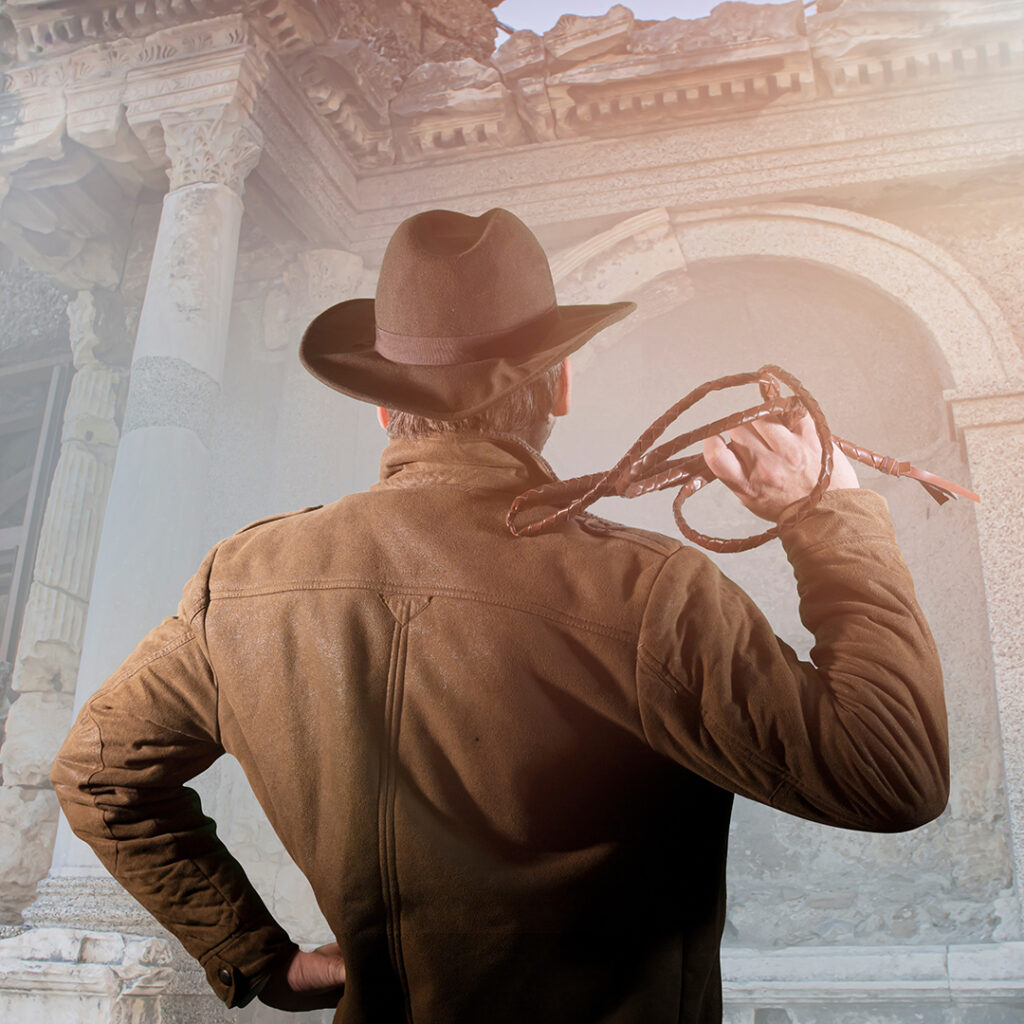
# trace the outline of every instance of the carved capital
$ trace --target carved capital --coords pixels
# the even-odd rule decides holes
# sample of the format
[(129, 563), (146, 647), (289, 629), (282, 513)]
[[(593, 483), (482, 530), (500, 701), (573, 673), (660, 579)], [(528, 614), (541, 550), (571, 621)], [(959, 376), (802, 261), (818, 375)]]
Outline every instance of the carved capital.
[(245, 177), (258, 163), (263, 143), (262, 133), (252, 121), (234, 108), (223, 110), (203, 110), (164, 114), (160, 119), (163, 129), (166, 152), (172, 164), (168, 172), (172, 190), (191, 184), (204, 183), (221, 183), (242, 194)]

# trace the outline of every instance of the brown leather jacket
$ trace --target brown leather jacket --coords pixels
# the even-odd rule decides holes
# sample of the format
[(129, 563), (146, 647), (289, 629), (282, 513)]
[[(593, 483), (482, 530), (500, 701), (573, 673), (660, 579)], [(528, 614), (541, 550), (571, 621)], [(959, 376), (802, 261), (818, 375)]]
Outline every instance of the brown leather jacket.
[(719, 944), (724, 920), (726, 843), (733, 792), (795, 814), (845, 828), (885, 831), (915, 828), (942, 812), (948, 793), (947, 729), (939, 661), (882, 499), (870, 490), (828, 492), (814, 514), (783, 536), (799, 587), (802, 619), (815, 636), (814, 665), (796, 659), (749, 598), (701, 553), (672, 539), (587, 517), (549, 534), (514, 540), (503, 523), (512, 496), (552, 475), (537, 454), (508, 439), (446, 439), (390, 443), (378, 485), (325, 506), (259, 521), (214, 546), (186, 588), (177, 614), (156, 627), (84, 707), (51, 774), (70, 823), (116, 876), (204, 964), (211, 986), (231, 1006), (245, 1001), (272, 959), (293, 949), (183, 784), (227, 750), (239, 759), (268, 817), (315, 892), (347, 962), (348, 981), (337, 1022), (457, 1024), (720, 1021)]

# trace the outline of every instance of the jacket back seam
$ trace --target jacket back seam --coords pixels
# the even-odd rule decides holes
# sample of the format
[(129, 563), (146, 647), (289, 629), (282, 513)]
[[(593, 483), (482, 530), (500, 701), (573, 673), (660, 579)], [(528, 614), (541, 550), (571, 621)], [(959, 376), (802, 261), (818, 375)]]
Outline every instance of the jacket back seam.
[(358, 589), (379, 593), (419, 596), (442, 596), (460, 600), (476, 601), (490, 605), (531, 614), (626, 643), (636, 643), (636, 633), (532, 603), (503, 600), (487, 593), (461, 588), (422, 584), (403, 584), (379, 581), (355, 579), (351, 580), (291, 581), (281, 585), (266, 585), (244, 588), (218, 588), (211, 591), (211, 602), (232, 599), (241, 599), (295, 591)]

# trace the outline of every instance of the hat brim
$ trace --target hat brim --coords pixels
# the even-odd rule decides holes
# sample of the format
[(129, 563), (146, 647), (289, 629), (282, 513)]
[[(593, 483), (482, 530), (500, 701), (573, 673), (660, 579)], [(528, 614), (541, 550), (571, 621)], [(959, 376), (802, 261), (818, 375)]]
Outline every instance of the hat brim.
[(351, 299), (330, 307), (315, 318), (304, 333), (299, 349), (299, 359), (311, 374), (331, 388), (361, 401), (442, 421), (465, 418), (483, 410), (494, 401), (548, 369), (585, 344), (591, 337), (633, 312), (637, 304), (627, 301), (596, 305), (556, 306), (557, 316), (545, 326), (545, 337), (530, 345), (530, 353), (521, 357), (493, 357), (460, 364), (436, 365), (405, 364), (386, 359), (375, 350), (374, 299)]

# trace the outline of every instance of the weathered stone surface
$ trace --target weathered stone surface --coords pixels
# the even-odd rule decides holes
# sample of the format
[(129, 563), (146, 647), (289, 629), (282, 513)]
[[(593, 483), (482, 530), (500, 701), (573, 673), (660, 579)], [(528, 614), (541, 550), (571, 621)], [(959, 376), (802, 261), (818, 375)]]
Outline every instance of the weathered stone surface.
[(551, 141), (557, 137), (554, 115), (544, 79), (540, 77), (531, 78), (523, 77), (512, 82), (512, 91), (520, 118), (532, 141), (538, 142)]
[(0, 334), (0, 357), (5, 362), (13, 361), (23, 352), (22, 358), (40, 358), (45, 355), (63, 351), (68, 341), (68, 327), (62, 311), (67, 301), (67, 292), (56, 287), (44, 275), (21, 262), (8, 257), (6, 266), (0, 269), (0, 320), (5, 328)]
[[(88, 608), (87, 600), (41, 582), (33, 581), (23, 615), (17, 661), (13, 673), (12, 689), (22, 692), (74, 691)], [(72, 549), (79, 567), (90, 567), (95, 555), (95, 547), (89, 548), (84, 543), (81, 549)], [(8, 739), (12, 727), (8, 723)]]
[(497, 32), (497, 20), (487, 0), (411, 0), (422, 13), (424, 23), (445, 39), (450, 55), (447, 59), (466, 55), (484, 59), (492, 52)]
[(822, 73), (835, 93), (861, 92), (934, 82), (965, 74), (990, 74), (1011, 69), (1018, 62), (1021, 49), (1019, 33), (1024, 14), (1019, 4), (1009, 0), (928, 3), (923, 0), (846, 0), (832, 11), (820, 11), (807, 19), (808, 36)]
[(357, 255), (343, 250), (305, 250), (285, 271), (280, 285), (268, 291), (264, 302), (262, 321), (264, 346), (269, 350), (278, 352), (294, 347), (303, 330), (313, 318), (331, 305), (367, 293), (358, 291), (364, 272), (363, 260)]
[(624, 47), (634, 28), (634, 16), (630, 9), (617, 3), (604, 15), (589, 17), (567, 14), (563, 15), (551, 30), (544, 33), (543, 41), (546, 51), (553, 60), (563, 62), (576, 62), (586, 60)]
[(0, 751), (4, 786), (47, 786), (53, 760), (69, 729), (71, 722), (72, 695), (63, 693), (25, 692), (12, 704), (6, 723), (6, 738)]
[(424, 63), (407, 78), (400, 93), (392, 103), (392, 113), (406, 117), (448, 109), (460, 111), (491, 108), (494, 97), (507, 93), (497, 70), (469, 58), (449, 63)]
[(55, 793), (50, 789), (11, 787), (0, 787), (0, 921), (20, 921), (19, 912), (31, 899), (37, 882), (46, 872), (50, 864), (58, 816), (58, 806)]
[(406, 160), (429, 156), (448, 155), (453, 151), (487, 147), (515, 145), (527, 139), (518, 117), (514, 100), (496, 68), (470, 59), (444, 64), (424, 64), (408, 78), (402, 90), (392, 103), (392, 115), (399, 155)]
[(973, 34), (1020, 23), (1023, 14), (1018, 0), (844, 0), (830, 10), (820, 10), (807, 18), (807, 32), (816, 53), (822, 56), (841, 56), (857, 50), (880, 52), (880, 46), (909, 43), (918, 46), (930, 39), (954, 34), (961, 45), (972, 41)]
[(319, 112), (333, 124), (345, 143), (361, 161), (377, 164), (388, 163), (393, 157), (388, 105), (399, 89), (401, 77), (394, 62), (386, 60), (361, 40), (345, 39), (322, 45), (295, 64), (295, 74), (304, 91)]
[(708, 55), (701, 63), (732, 60), (729, 48), (790, 40), (804, 35), (803, 4), (797, 0), (782, 5), (725, 1), (716, 5), (707, 17), (688, 20), (671, 18), (636, 29), (629, 40), (628, 51), (640, 54), (654, 54), (668, 52), (698, 54), (703, 51)]
[(491, 59), (506, 81), (525, 76), (542, 74), (546, 63), (545, 48), (542, 38), (536, 33), (530, 30), (521, 30), (514, 33), (496, 50)]
[[(6, 1019), (32, 1024), (109, 1024), (113, 1021), (152, 1024), (165, 1019), (157, 999), (171, 988), (175, 975), (169, 952), (163, 956), (163, 964), (143, 963), (141, 957), (155, 958), (144, 944), (162, 940), (143, 940), (129, 945), (129, 937), (108, 933), (62, 929), (32, 929), (0, 942), (0, 1011)], [(140, 954), (140, 959), (133, 959), (131, 954)]]

